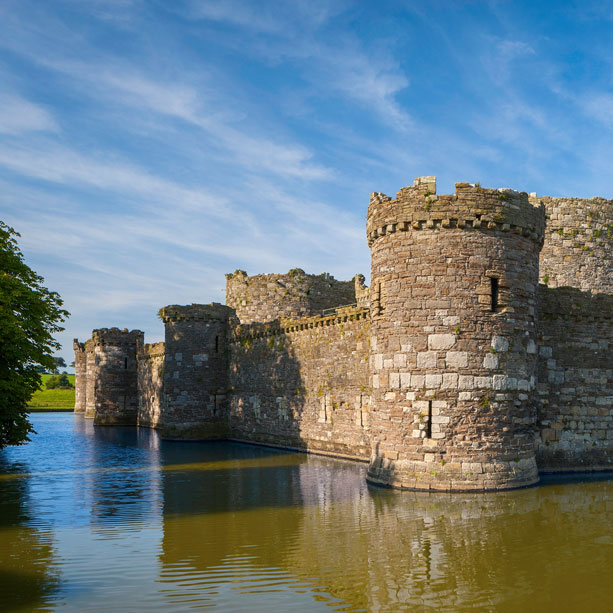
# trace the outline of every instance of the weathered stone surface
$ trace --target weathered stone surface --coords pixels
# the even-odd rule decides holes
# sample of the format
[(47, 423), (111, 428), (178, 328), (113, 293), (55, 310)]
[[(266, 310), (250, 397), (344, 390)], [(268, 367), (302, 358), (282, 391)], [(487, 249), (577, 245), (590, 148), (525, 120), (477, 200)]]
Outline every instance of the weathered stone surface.
[(363, 307), (368, 303), (367, 290), (363, 284), (363, 277), (349, 281), (337, 281), (331, 274), (312, 275), (306, 274), (301, 268), (291, 269), (287, 274), (266, 274), (250, 276), (241, 270), (226, 275), (226, 301), (229, 307), (233, 308), (241, 323), (267, 322), (274, 321), (282, 317), (296, 318), (321, 314), (323, 310), (356, 303), (356, 289)]

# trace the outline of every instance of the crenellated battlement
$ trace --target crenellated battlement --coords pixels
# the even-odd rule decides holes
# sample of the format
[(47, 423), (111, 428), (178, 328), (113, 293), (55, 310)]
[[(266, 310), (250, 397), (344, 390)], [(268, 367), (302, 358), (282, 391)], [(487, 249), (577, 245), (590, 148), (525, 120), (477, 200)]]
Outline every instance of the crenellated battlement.
[(134, 345), (138, 342), (142, 342), (144, 338), (144, 332), (137, 330), (128, 331), (128, 329), (121, 330), (115, 327), (108, 329), (109, 328), (95, 329), (92, 332), (92, 336), (91, 340), (94, 345), (102, 346), (107, 345), (117, 346), (122, 345)]
[(275, 322), (246, 324), (238, 325), (231, 331), (229, 342), (239, 342), (251, 339), (262, 338), (299, 332), (316, 328), (323, 328), (350, 322), (368, 319), (370, 312), (368, 308), (352, 306), (338, 308), (331, 315), (307, 317), (297, 319), (283, 318)]
[(228, 307), (219, 303), (212, 303), (210, 304), (193, 304), (184, 306), (178, 305), (170, 305), (162, 308), (159, 312), (160, 319), (165, 323), (181, 321), (227, 321), (233, 311)]
[(159, 343), (145, 344), (140, 348), (139, 354), (139, 358), (146, 359), (150, 359), (158, 357), (163, 356), (165, 351), (165, 342), (157, 342)]
[(507, 188), (491, 189), (467, 183), (456, 183), (456, 190), (454, 195), (437, 195), (435, 177), (425, 177), (415, 179), (414, 185), (401, 189), (394, 200), (380, 193), (371, 194), (367, 220), (367, 238), (370, 246), (378, 238), (391, 233), (438, 229), (442, 230), (459, 228), (469, 230), (473, 229), (511, 233), (542, 242), (545, 223), (545, 210), (542, 204), (531, 201), (528, 194)]

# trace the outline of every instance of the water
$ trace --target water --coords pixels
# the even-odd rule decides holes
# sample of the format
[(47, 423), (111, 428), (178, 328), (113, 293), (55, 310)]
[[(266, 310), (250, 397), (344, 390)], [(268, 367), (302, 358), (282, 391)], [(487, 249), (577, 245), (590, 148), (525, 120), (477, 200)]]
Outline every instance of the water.
[(238, 444), (161, 442), (154, 431), (125, 428), (94, 428), (91, 422), (69, 414), (33, 414), (32, 420), (38, 433), (29, 445), (0, 451), (0, 611), (189, 611), (209, 608), (224, 611), (543, 611), (610, 610), (613, 593), (613, 480), (608, 476), (586, 480), (550, 479), (537, 488), (494, 494), (426, 494), (377, 489), (365, 485), (365, 465)]

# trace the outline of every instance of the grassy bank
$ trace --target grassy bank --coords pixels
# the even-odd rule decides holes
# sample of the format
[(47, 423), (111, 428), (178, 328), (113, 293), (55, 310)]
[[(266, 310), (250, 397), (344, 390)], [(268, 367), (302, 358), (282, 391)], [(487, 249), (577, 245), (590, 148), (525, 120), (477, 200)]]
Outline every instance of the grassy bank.
[[(49, 410), (47, 411), (68, 410), (74, 410), (75, 392), (74, 388), (70, 389), (52, 389), (48, 390), (45, 386), (47, 381), (52, 375), (41, 375), (42, 381), (41, 389), (34, 394), (27, 408), (36, 411)], [(75, 379), (75, 375), (67, 375), (72, 385), (74, 385)]]

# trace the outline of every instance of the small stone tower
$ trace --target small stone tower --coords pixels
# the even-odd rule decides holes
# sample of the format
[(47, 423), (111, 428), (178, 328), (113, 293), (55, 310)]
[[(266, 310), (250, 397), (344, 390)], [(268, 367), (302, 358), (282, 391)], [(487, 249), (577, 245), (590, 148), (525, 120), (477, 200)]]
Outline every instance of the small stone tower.
[(196, 439), (202, 440), (227, 438), (228, 418), (226, 407), (227, 379), (227, 344), (228, 322), (232, 309), (221, 304), (213, 303), (209, 305), (195, 304), (187, 306), (170, 305), (161, 309), (160, 315), (165, 325), (165, 343), (163, 393), (161, 425), (162, 434), (165, 438)]
[(373, 394), (371, 421), (371, 457), (368, 475), (369, 481), (401, 488), (443, 490), (492, 490), (526, 486), (538, 481), (535, 451), (536, 300), (539, 256), (545, 223), (544, 207), (530, 203), (526, 194), (506, 189), (487, 189), (465, 183), (456, 184), (456, 194), (437, 196), (435, 177), (422, 177), (398, 193), (395, 200), (378, 193), (372, 194), (367, 218), (367, 235), (372, 257), (371, 300), (371, 371)]
[[(136, 355), (138, 343), (142, 344), (144, 336), (143, 331), (113, 328), (93, 330), (92, 339), (84, 345), (84, 357), (86, 372), (85, 417), (93, 418), (95, 425), (136, 425), (138, 404), (137, 373)], [(83, 375), (83, 365), (76, 373)], [(74, 364), (78, 367), (78, 354)]]

